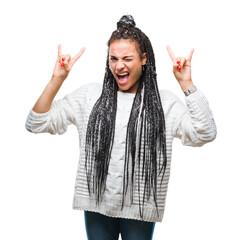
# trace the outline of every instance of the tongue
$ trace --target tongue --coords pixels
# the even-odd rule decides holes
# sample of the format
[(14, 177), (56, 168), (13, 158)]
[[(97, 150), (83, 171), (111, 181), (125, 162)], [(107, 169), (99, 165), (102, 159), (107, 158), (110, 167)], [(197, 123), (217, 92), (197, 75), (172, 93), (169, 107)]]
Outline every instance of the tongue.
[(126, 75), (124, 76), (119, 76), (119, 81), (122, 82), (126, 82), (129, 76), (130, 75)]

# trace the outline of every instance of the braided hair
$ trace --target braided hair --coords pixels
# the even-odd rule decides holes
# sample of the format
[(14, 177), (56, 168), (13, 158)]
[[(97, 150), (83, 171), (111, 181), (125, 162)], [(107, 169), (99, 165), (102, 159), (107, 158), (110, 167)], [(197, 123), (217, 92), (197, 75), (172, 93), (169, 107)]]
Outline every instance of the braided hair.
[[(112, 34), (108, 42), (108, 48), (114, 40), (127, 39), (136, 42), (140, 57), (145, 53), (147, 57), (146, 65), (143, 68), (142, 74), (139, 80), (139, 85), (135, 95), (128, 123), (126, 136), (125, 157), (123, 181), (123, 187), (122, 210), (124, 205), (124, 199), (131, 181), (130, 192), (131, 204), (133, 201), (134, 182), (138, 180), (139, 204), (140, 216), (143, 220), (143, 214), (145, 199), (148, 201), (153, 190), (153, 197), (157, 211), (159, 217), (157, 201), (157, 177), (162, 173), (161, 184), (164, 177), (167, 162), (166, 149), (165, 118), (157, 85), (156, 74), (155, 59), (152, 46), (150, 40), (140, 29), (136, 27), (133, 17), (129, 15), (124, 15), (117, 24), (117, 28)], [(107, 56), (105, 73), (102, 92), (100, 97), (95, 104), (90, 115), (87, 127), (85, 153), (85, 164), (89, 194), (94, 193), (96, 197), (96, 204), (100, 204), (105, 190), (107, 176), (114, 138), (115, 123), (117, 107), (117, 96), (118, 86), (114, 77), (109, 67), (109, 56)], [(140, 190), (140, 182), (144, 179), (143, 194)]]

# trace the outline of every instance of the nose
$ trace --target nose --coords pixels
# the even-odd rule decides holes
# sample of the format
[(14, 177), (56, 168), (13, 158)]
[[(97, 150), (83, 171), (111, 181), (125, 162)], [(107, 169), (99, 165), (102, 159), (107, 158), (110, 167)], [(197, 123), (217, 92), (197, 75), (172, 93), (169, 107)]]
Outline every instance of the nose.
[(116, 64), (116, 69), (119, 73), (124, 67), (124, 65), (123, 61), (118, 61), (117, 66)]

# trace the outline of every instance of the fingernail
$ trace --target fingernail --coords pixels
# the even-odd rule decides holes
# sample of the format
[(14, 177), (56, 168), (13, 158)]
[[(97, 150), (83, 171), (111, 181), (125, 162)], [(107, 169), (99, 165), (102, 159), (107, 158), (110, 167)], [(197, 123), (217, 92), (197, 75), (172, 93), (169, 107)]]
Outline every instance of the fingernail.
[(177, 64), (180, 64), (180, 61), (177, 61)]
[(61, 63), (61, 67), (65, 66), (64, 65), (64, 63)]
[(181, 66), (178, 66), (178, 71), (182, 70), (181, 69)]
[(65, 61), (65, 58), (63, 56), (62, 61)]

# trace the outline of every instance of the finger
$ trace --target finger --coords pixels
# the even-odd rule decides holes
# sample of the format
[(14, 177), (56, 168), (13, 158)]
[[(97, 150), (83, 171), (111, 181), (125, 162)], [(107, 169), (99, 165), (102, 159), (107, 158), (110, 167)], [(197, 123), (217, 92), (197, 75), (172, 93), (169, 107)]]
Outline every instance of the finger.
[(59, 44), (58, 47), (58, 58), (60, 58), (62, 54), (61, 44)]
[(65, 55), (61, 55), (59, 58), (59, 62), (61, 65), (61, 67), (64, 67), (64, 65), (66, 58), (65, 60), (66, 56)]
[(183, 67), (186, 61), (187, 60), (183, 57), (182, 56), (180, 64), (181, 68)]
[(72, 64), (73, 64), (78, 60), (85, 50), (84, 46), (71, 60)]
[(65, 57), (65, 61), (68, 63), (69, 62), (71, 58), (70, 54), (67, 54)]
[(71, 58), (69, 54), (65, 55), (62, 55), (61, 60), (64, 64), (68, 64)]
[(172, 60), (174, 64), (176, 59), (174, 54), (173, 51), (172, 51), (170, 46), (168, 45), (167, 44), (166, 48), (171, 59), (172, 59)]
[(66, 57), (65, 55), (61, 55), (59, 58), (59, 63), (61, 63), (63, 65), (65, 61)]
[(182, 58), (178, 57), (176, 59), (176, 65), (179, 65), (181, 63), (181, 59)]
[(176, 64), (174, 64), (174, 70), (175, 68), (179, 71), (181, 71), (181, 69), (183, 65), (183, 58), (179, 57), (177, 57), (176, 60)]
[(187, 60), (190, 61), (191, 61), (194, 51), (194, 49), (190, 49), (192, 50), (190, 52)]
[(178, 72), (176, 71), (181, 71), (181, 66), (177, 64), (175, 65), (173, 65), (173, 73)]
[(177, 70), (180, 71), (181, 71), (181, 70), (186, 62), (186, 59), (183, 57), (179, 59), (181, 60), (176, 62), (178, 63), (179, 61), (178, 67), (177, 65)]

